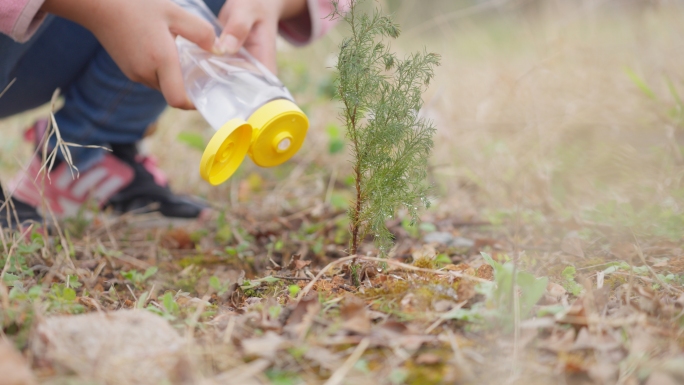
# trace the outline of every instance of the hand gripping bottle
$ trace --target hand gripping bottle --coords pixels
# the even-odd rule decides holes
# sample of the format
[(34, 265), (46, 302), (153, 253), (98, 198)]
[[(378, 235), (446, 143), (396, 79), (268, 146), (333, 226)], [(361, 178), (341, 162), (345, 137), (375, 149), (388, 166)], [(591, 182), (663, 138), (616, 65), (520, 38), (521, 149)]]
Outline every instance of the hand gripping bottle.
[[(196, 108), (216, 132), (205, 149), (201, 160), (200, 169), (201, 176), (214, 186), (227, 180), (237, 169), (247, 154), (260, 167), (271, 167), (281, 164), (293, 156), (302, 146), (309, 124), (307, 117), (294, 102), (292, 96), (280, 80), (243, 48), (235, 55), (215, 55), (178, 36), (176, 40), (186, 90)], [(219, 35), (222, 27), (202, 0), (173, 0), (185, 9), (211, 22)]]

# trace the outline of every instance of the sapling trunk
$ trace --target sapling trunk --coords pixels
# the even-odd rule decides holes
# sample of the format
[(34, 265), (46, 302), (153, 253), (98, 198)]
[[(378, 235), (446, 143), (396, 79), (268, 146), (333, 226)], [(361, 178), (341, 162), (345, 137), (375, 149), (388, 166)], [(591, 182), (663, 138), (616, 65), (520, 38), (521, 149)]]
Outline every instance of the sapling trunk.
[(382, 40), (390, 38), (398, 38), (400, 30), (390, 17), (382, 15), (376, 10), (372, 14), (364, 13), (359, 6), (365, 0), (352, 0), (346, 13), (336, 8), (332, 17), (344, 19), (350, 27), (350, 36), (342, 41), (337, 64), (337, 96), (342, 103), (341, 117), (346, 127), (353, 167), (352, 173), (355, 180), (355, 197), (349, 210), (351, 240), (349, 253), (357, 255), (359, 245), (367, 234), (372, 234), (383, 255), (392, 244), (393, 238), (384, 221), (394, 216), (400, 208), (406, 209), (414, 223), (417, 219), (418, 205), (428, 206), (429, 202), (426, 196), (429, 188), (426, 182), (428, 158), (433, 145), (432, 137), (435, 130), (433, 124), (420, 117), (418, 113), (423, 104), (421, 95), (434, 75), (433, 68), (439, 64), (439, 56), (431, 53), (414, 53), (400, 60)]

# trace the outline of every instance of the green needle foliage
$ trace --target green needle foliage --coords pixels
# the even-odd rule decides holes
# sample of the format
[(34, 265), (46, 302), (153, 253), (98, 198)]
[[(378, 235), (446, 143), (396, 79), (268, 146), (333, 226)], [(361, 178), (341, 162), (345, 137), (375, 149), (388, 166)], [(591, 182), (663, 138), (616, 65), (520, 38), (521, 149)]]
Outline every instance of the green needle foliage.
[(385, 224), (386, 220), (394, 216), (398, 209), (405, 208), (415, 224), (419, 204), (426, 207), (430, 204), (426, 197), (429, 187), (426, 183), (428, 158), (433, 145), (432, 137), (435, 131), (433, 124), (418, 115), (423, 103), (421, 95), (434, 75), (433, 68), (439, 64), (439, 56), (432, 53), (413, 53), (400, 60), (383, 41), (400, 35), (400, 28), (390, 17), (382, 15), (376, 9), (372, 14), (364, 13), (360, 8), (361, 0), (353, 0), (347, 12), (337, 9), (337, 3), (332, 17), (342, 19), (348, 23), (352, 35), (342, 41), (338, 58), (336, 83), (337, 95), (343, 105), (341, 117), (346, 127), (351, 151), (356, 194), (350, 209), (351, 253), (356, 255), (359, 243), (367, 234), (372, 233), (383, 254), (392, 243), (392, 236)]

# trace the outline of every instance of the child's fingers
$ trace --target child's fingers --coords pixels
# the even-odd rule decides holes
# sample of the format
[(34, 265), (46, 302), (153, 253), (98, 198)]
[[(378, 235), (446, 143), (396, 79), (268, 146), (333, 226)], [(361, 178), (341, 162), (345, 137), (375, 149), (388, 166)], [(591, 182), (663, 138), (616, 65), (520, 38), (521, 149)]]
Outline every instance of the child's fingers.
[(208, 51), (212, 51), (216, 37), (214, 29), (209, 22), (182, 9), (176, 6), (171, 13), (171, 17), (170, 30), (173, 34), (182, 36), (188, 40), (196, 44), (203, 49)]
[(219, 47), (221, 50), (227, 53), (232, 54), (236, 53), (244, 44), (255, 22), (254, 16), (249, 13), (243, 13), (236, 9), (228, 14), (223, 31), (220, 38)]
[(157, 71), (157, 76), (160, 90), (169, 105), (172, 107), (183, 109), (194, 109), (193, 105), (189, 100), (186, 92), (178, 58), (175, 49), (169, 53), (169, 57), (164, 62), (165, 64), (159, 67)]
[(251, 54), (271, 71), (275, 74), (277, 69), (276, 54), (276, 40), (277, 30), (275, 25), (264, 23), (259, 23), (254, 26), (250, 37), (245, 47)]

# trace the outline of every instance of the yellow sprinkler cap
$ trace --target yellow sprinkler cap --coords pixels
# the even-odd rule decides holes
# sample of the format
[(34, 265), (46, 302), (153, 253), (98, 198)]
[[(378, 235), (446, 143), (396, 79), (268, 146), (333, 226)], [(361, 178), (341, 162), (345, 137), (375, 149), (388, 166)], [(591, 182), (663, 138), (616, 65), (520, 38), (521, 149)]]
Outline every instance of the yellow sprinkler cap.
[(252, 134), (252, 128), (246, 121), (239, 119), (232, 119), (223, 125), (212, 137), (204, 151), (200, 164), (200, 173), (202, 177), (212, 185), (217, 185), (222, 183), (232, 176), (242, 162), (248, 151), (250, 146)]
[(291, 158), (302, 147), (309, 125), (308, 119), (298, 106), (289, 100), (285, 99), (279, 99), (267, 103), (261, 107), (249, 117), (248, 122), (254, 129), (252, 136), (252, 143), (248, 154), (259, 167), (271, 167), (279, 165)]

